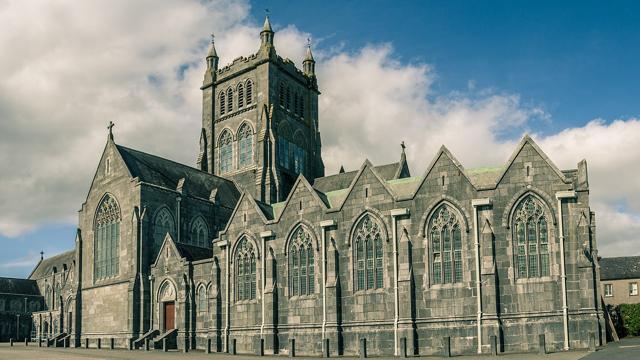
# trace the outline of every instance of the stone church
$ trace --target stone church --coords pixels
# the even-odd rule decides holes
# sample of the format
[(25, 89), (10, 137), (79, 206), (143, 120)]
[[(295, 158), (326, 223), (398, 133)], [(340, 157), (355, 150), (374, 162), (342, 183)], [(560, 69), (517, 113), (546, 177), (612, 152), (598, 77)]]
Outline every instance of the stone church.
[[(79, 211), (75, 249), (40, 261), (27, 281), (35, 285), (35, 304), (30, 310), (32, 334), (53, 344), (98, 347), (113, 343), (114, 347), (200, 349), (224, 352), (339, 356), (357, 354), (365, 349), (371, 355), (438, 354), (449, 349), (452, 354), (537, 351), (542, 333), (547, 352), (586, 348), (594, 341), (601, 346), (606, 340), (599, 282), (595, 214), (590, 208), (586, 160), (579, 161), (575, 169), (560, 170), (529, 136), (524, 137), (504, 165), (466, 170), (444, 146), (431, 158), (421, 157), (428, 170), (416, 177), (410, 171), (402, 145), (397, 163), (375, 166), (366, 159), (358, 169), (326, 176), (321, 151), (318, 99), (320, 94), (310, 47), (300, 68), (276, 53), (273, 29), (266, 18), (257, 52), (221, 67), (213, 42), (208, 53), (202, 86), (202, 122), (195, 168), (117, 144), (111, 128), (87, 196)], [(4, 300), (0, 300), (0, 312), (6, 312)]]

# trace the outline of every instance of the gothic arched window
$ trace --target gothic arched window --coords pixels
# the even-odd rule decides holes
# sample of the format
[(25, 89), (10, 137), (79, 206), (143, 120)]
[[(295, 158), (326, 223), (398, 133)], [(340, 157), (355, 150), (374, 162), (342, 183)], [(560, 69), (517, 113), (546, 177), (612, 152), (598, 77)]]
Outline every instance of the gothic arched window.
[(221, 115), (224, 115), (226, 111), (226, 97), (224, 91), (221, 91), (219, 95), (219, 110)]
[(367, 214), (361, 218), (356, 226), (353, 236), (354, 252), (354, 263), (356, 271), (355, 291), (383, 288), (383, 243), (381, 225), (371, 215)]
[(220, 154), (220, 173), (225, 173), (231, 171), (233, 166), (233, 151), (232, 146), (233, 140), (230, 131), (224, 131), (220, 138), (219, 142)]
[(429, 224), (428, 233), (430, 237), (432, 258), (432, 283), (436, 284), (457, 283), (462, 281), (462, 242), (460, 225), (458, 218), (450, 207), (446, 205), (441, 205), (434, 213)]
[(243, 167), (251, 165), (252, 161), (253, 153), (253, 132), (250, 126), (246, 122), (238, 129), (238, 144), (239, 148), (238, 157), (238, 166)]
[(305, 166), (306, 152), (303, 147), (304, 141), (304, 137), (301, 131), (297, 131), (294, 137), (294, 142), (290, 144), (290, 148), (289, 149), (290, 153), (290, 157), (293, 163), (293, 168), (296, 173), (300, 173), (304, 172)]
[(233, 91), (230, 87), (227, 91), (227, 112), (232, 112), (233, 108)]
[(251, 242), (245, 237), (243, 237), (238, 245), (236, 250), (235, 261), (236, 287), (236, 301), (247, 300), (252, 300), (256, 298), (256, 258), (254, 248)]
[(314, 255), (311, 237), (309, 233), (301, 226), (296, 229), (291, 238), (288, 251), (289, 269), (289, 296), (309, 295), (315, 293), (315, 288)]
[(246, 83), (246, 105), (250, 105), (252, 102), (253, 98), (252, 96), (253, 84), (251, 80), (248, 80)]
[(244, 95), (244, 87), (242, 83), (241, 82), (238, 86), (237, 90), (238, 92), (238, 107), (239, 109), (243, 107), (245, 98)]
[(52, 294), (52, 288), (49, 286), (48, 285), (45, 291), (45, 299), (46, 307), (50, 310), (54, 309), (53, 308), (52, 299), (53, 299)]
[(288, 139), (291, 135), (288, 127), (286, 122), (282, 122), (278, 128), (278, 137), (277, 141), (278, 153), (277, 151), (278, 163), (283, 168), (289, 169), (291, 164), (290, 149), (293, 145)]
[(119, 206), (113, 196), (106, 194), (98, 207), (95, 219), (94, 246), (94, 280), (99, 280), (115, 276), (119, 273), (119, 252), (120, 224), (121, 218)]
[(294, 100), (294, 104), (293, 108), (294, 114), (298, 115), (298, 95), (299, 94), (295, 93), (293, 95)]
[(535, 197), (528, 195), (525, 199), (518, 204), (513, 216), (513, 227), (515, 243), (516, 262), (517, 276), (521, 278), (534, 277), (549, 276), (550, 272), (549, 255), (548, 226), (543, 205)]
[(174, 234), (174, 230), (175, 226), (173, 217), (167, 208), (163, 207), (162, 209), (157, 212), (154, 221), (154, 247), (153, 245), (154, 253), (154, 259), (162, 244), (168, 232), (173, 238)]
[(206, 287), (202, 285), (198, 288), (197, 297), (197, 311), (200, 312), (206, 312), (208, 309), (208, 303)]
[(208, 238), (208, 231), (207, 226), (205, 222), (202, 217), (198, 217), (192, 224), (191, 229), (191, 235), (190, 239), (191, 244), (202, 247), (209, 247)]

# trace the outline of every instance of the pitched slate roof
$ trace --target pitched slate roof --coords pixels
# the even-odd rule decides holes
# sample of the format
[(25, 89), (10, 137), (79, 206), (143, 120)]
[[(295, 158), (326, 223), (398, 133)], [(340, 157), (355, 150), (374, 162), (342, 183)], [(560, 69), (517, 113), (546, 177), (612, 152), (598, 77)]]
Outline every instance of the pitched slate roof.
[(174, 243), (177, 249), (180, 253), (180, 256), (185, 258), (189, 261), (197, 261), (205, 259), (212, 258), (213, 257), (213, 253), (212, 249), (199, 247), (181, 243), (175, 242)]
[[(327, 176), (315, 179), (313, 183), (313, 187), (321, 192), (325, 193), (348, 188), (355, 177), (359, 172), (356, 170)], [(401, 166), (401, 162), (397, 162), (389, 164), (374, 167), (378, 175), (385, 181), (394, 179), (395, 176)]]
[(21, 295), (40, 295), (39, 289), (35, 280), (0, 277), (0, 293), (12, 294)]
[(209, 199), (212, 190), (217, 189), (220, 203), (226, 207), (233, 208), (239, 198), (240, 194), (234, 183), (231, 181), (208, 173), (192, 167), (153, 155), (119, 145), (116, 146), (133, 177), (137, 177), (142, 181), (165, 188), (175, 190), (181, 178), (185, 179), (185, 188), (187, 193), (200, 198)]
[(53, 269), (55, 266), (58, 272), (63, 272), (63, 264), (66, 264), (67, 268), (70, 268), (73, 263), (75, 255), (75, 250), (71, 250), (42, 260), (38, 263), (33, 271), (29, 277), (29, 279), (39, 279), (47, 276), (53, 273)]
[(601, 269), (601, 280), (608, 280), (629, 279), (640, 278), (640, 256), (631, 256), (627, 257), (621, 257), (601, 258), (599, 262)]
[(494, 185), (497, 181), (504, 171), (505, 166), (501, 166), (497, 167), (485, 167), (479, 168), (465, 169), (468, 176), (473, 185), (477, 188), (482, 188)]

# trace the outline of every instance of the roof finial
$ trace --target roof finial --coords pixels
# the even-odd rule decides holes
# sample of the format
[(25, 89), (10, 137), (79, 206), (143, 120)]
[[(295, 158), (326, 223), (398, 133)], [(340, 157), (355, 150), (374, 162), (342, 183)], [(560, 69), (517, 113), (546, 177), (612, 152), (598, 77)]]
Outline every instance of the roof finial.
[(41, 256), (40, 260), (43, 260), (43, 257), (44, 253), (41, 249), (40, 254)]
[(210, 36), (211, 36), (211, 44), (214, 44), (215, 36), (213, 32), (212, 32)]
[(269, 17), (269, 13), (270, 15), (269, 9), (265, 9), (265, 20), (264, 22), (263, 31), (273, 32), (270, 22)]
[(341, 166), (339, 170), (339, 174), (345, 173), (345, 170), (343, 166)]
[[(315, 62), (315, 61), (312, 54), (311, 47), (311, 42), (310, 38), (307, 38), (307, 48), (305, 57), (304, 62), (310, 61)], [(309, 72), (313, 72), (314, 69), (309, 69)]]
[(401, 145), (400, 143), (402, 150), (403, 155), (405, 152), (405, 150), (406, 146), (404, 141), (401, 141)]
[(310, 48), (311, 46), (311, 41), (309, 37), (307, 39), (307, 47)]
[(109, 132), (109, 139), (112, 140), (114, 139), (113, 135), (113, 131), (112, 130), (115, 125), (112, 121), (109, 121), (109, 124), (107, 128), (108, 128)]

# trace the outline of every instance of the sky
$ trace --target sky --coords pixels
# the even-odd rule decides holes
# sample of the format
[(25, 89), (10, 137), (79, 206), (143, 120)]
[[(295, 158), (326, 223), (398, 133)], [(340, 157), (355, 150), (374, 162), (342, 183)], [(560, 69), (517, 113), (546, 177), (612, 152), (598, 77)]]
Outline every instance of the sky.
[(572, 168), (585, 157), (589, 166), (591, 205), (597, 216), (599, 254), (605, 256), (640, 255), (640, 145), (640, 106), (635, 89), (639, 83), (640, 3), (633, 1), (600, 2), (426, 1), (171, 1), (0, 1), (0, 203), (0, 276), (27, 277), (40, 257), (40, 250), (48, 256), (73, 248), (79, 210), (85, 198), (107, 136), (106, 124), (113, 120), (116, 142), (194, 166), (200, 129), (201, 96), (200, 91), (210, 34), (214, 32), (221, 65), (258, 50), (261, 25), (267, 8), (276, 33), (274, 42), (278, 53), (301, 66), (308, 37), (312, 41), (320, 90), (320, 120), (327, 174), (335, 173), (341, 165), (356, 170), (367, 157), (376, 165), (398, 160), (401, 141), (405, 141), (413, 174), (421, 174), (444, 143), (466, 168), (503, 165), (525, 132), (529, 134), (561, 169)]

